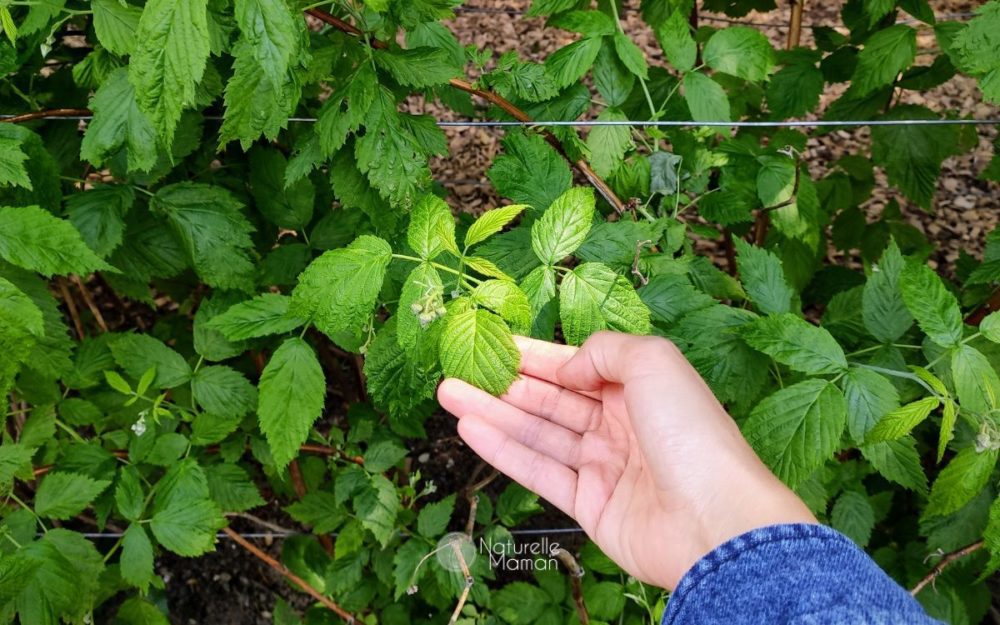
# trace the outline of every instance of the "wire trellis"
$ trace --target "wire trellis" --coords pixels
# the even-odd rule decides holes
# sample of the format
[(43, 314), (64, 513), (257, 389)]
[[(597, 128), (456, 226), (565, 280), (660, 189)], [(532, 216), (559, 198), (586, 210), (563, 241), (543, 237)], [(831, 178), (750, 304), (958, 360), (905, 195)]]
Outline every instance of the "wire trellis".
[[(801, 128), (838, 127), (891, 126), (985, 125), (1000, 125), (1000, 118), (970, 119), (940, 119), (859, 120), (842, 120), (718, 121), (662, 120), (550, 120), (528, 121), (504, 120), (436, 120), (436, 126), (443, 128), (524, 127), (564, 127), (585, 128), (605, 126), (654, 127), (673, 127), (682, 128), (705, 127), (736, 128)], [(59, 115), (41, 115), (30, 120), (50, 120), (89, 121), (93, 119), (92, 115), (63, 116)], [(317, 123), (317, 117), (290, 117), (288, 121), (294, 123)], [(1, 114), (0, 122), (22, 116), (19, 115)], [(203, 118), (212, 121), (223, 121), (223, 116), (211, 115)]]

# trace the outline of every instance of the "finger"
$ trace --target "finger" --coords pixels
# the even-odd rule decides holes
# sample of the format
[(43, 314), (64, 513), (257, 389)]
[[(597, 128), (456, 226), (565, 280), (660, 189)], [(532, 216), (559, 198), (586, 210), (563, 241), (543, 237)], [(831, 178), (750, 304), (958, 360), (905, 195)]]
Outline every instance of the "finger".
[(558, 370), (578, 352), (578, 348), (520, 336), (514, 336), (514, 342), (522, 354), (520, 371), (527, 375), (552, 382), (557, 382), (556, 376)]
[(547, 456), (525, 446), (486, 420), (476, 415), (467, 415), (459, 420), (458, 431), (463, 440), (484, 460), (522, 485), (547, 500), (566, 514), (573, 516), (577, 479), (576, 473), (568, 467)]
[(512, 405), (485, 392), (461, 380), (447, 379), (439, 386), (438, 397), (443, 408), (462, 419), (471, 414), (485, 420), (525, 446), (573, 468), (578, 466), (582, 439), (577, 433)]
[(609, 383), (622, 384), (644, 377), (660, 377), (661, 383), (670, 379), (662, 377), (677, 373), (682, 367), (690, 368), (685, 359), (671, 342), (661, 338), (636, 336), (613, 332), (598, 332), (590, 337), (571, 359), (559, 368), (553, 381), (569, 388), (580, 391), (594, 391)]
[(599, 422), (603, 404), (590, 398), (558, 385), (522, 374), (501, 398), (504, 402), (532, 414), (536, 415), (579, 434), (595, 428)]

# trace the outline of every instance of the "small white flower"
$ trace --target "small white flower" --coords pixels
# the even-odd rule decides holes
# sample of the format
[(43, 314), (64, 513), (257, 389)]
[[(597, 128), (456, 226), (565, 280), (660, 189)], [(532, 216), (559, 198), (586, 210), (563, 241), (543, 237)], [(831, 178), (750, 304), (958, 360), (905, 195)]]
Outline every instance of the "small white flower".
[(141, 412), (140, 411), (138, 420), (131, 426), (131, 429), (136, 436), (141, 436), (145, 433), (147, 429), (146, 416), (149, 413), (145, 410)]

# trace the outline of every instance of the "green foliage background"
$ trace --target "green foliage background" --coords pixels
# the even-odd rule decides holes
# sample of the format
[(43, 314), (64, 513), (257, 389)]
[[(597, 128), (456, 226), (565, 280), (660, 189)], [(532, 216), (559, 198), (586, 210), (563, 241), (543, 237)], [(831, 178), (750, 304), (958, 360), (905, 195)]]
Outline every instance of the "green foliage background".
[[(68, 622), (164, 623), (163, 582), (152, 565), (163, 550), (191, 557), (211, 551), (228, 517), (279, 499), (288, 515), (321, 537), (337, 532), (333, 558), (315, 536), (292, 537), (283, 544), (283, 563), (321, 592), (370, 623), (444, 622), (465, 586), (461, 576), (418, 564), (447, 530), (461, 528), (455, 494), (438, 493), (418, 472), (401, 472), (410, 440), (422, 437), (438, 379), (454, 375), (501, 394), (517, 374), (513, 332), (578, 344), (602, 328), (666, 336), (678, 344), (724, 402), (764, 461), (825, 520), (867, 549), (894, 578), (910, 588), (925, 576), (939, 555), (983, 542), (917, 596), (933, 615), (952, 623), (978, 623), (991, 601), (984, 579), (1000, 565), (1000, 503), (997, 493), (1000, 316), (975, 314), (1000, 283), (1000, 231), (989, 235), (983, 261), (964, 255), (948, 281), (925, 264), (934, 248), (905, 219), (906, 211), (931, 210), (942, 162), (976, 145), (975, 127), (954, 125), (874, 126), (870, 153), (845, 156), (820, 177), (801, 156), (809, 134), (791, 129), (664, 128), (510, 129), (488, 175), (509, 204), (475, 218), (446, 204), (427, 163), (449, 147), (434, 118), (402, 112), (401, 102), (415, 93), (441, 102), (463, 117), (510, 119), (509, 101), (534, 119), (765, 121), (816, 115), (828, 120), (938, 120), (955, 114), (897, 102), (900, 91), (932, 89), (959, 72), (978, 78), (985, 100), (1000, 103), (1000, 1), (989, 1), (967, 22), (937, 21), (925, 0), (848, 0), (841, 13), (845, 28), (814, 27), (817, 47), (775, 51), (763, 34), (746, 26), (690, 28), (691, 0), (643, 0), (640, 8), (669, 62), (651, 64), (622, 28), (620, 7), (605, 0), (534, 0), (529, 13), (579, 37), (540, 63), (462, 46), (444, 24), (460, 2), (449, 0), (337, 0), (310, 5), (282, 0), (0, 0), (0, 112), (90, 109), (87, 123), (27, 118), (0, 125), (0, 390), (6, 417), (0, 454), (0, 616), (26, 624)], [(517, 624), (577, 622), (569, 580), (558, 570), (500, 586), (482, 559), (462, 619)], [(624, 575), (589, 543), (582, 551), (583, 594), (594, 622), (656, 621), (665, 598)], [(56, 293), (67, 276), (78, 276), (147, 322), (102, 333), (85, 310), (86, 336), (71, 334)], [(475, 535), (510, 542), (510, 529), (541, 509), (533, 496), (515, 485), (478, 505)], [(876, 167), (883, 170), (898, 196), (873, 223), (860, 208), (872, 194)], [(98, 523), (126, 528), (121, 541), (100, 551), (77, 530), (84, 511)], [(695, 252), (697, 240), (731, 240), (738, 279)], [(704, 0), (702, 8), (735, 16), (777, 8), (772, 0)], [(336, 403), (357, 354), (371, 402)], [(336, 617), (317, 605), (300, 617), (279, 601), (275, 621), (325, 623)], [(915, 64), (919, 30), (933, 31), (939, 51), (930, 65)], [(823, 89), (847, 82), (843, 96), (818, 112)], [(288, 469), (293, 460), (308, 490), (298, 498)], [(462, 91), (448, 85), (468, 73), (479, 77)], [(996, 157), (979, 176), (1000, 180)], [(830, 262), (831, 247), (857, 261)]]

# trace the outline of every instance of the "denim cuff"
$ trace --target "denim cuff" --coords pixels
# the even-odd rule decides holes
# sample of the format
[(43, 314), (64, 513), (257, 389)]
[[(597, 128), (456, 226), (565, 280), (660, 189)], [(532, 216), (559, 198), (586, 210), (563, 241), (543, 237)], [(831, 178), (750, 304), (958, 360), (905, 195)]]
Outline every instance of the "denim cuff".
[(927, 617), (918, 603), (876, 565), (873, 560), (844, 535), (828, 527), (815, 524), (785, 524), (759, 528), (727, 541), (702, 558), (684, 575), (670, 599), (662, 620), (662, 625), (738, 625), (764, 623), (790, 623), (816, 625), (836, 625), (841, 623), (920, 624), (937, 623)]

